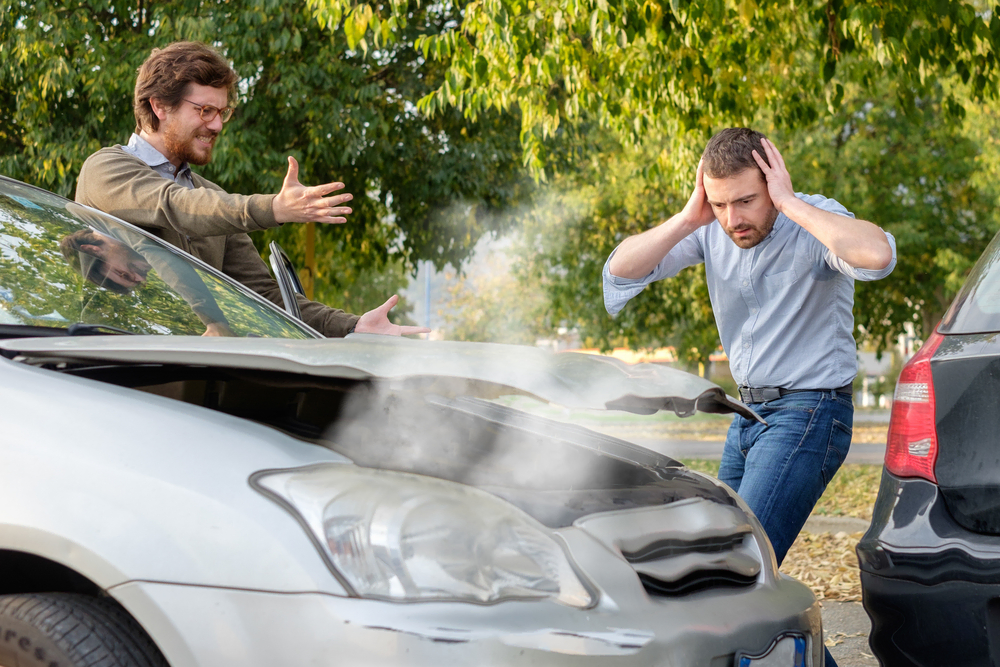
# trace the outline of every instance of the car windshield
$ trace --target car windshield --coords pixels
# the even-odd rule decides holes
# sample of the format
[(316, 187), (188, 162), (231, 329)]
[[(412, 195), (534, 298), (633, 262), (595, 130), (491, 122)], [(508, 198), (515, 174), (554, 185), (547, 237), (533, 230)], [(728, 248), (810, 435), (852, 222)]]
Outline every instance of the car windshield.
[(8, 328), (19, 325), (69, 328), (75, 324), (91, 325), (83, 328), (110, 333), (115, 329), (134, 334), (202, 335), (213, 325), (231, 335), (285, 338), (316, 338), (317, 334), (270, 303), (178, 249), (98, 211), (10, 179), (0, 178), (0, 324)]
[(1000, 233), (991, 242), (976, 264), (956, 298), (942, 320), (939, 331), (946, 334), (958, 334), (991, 333), (1000, 331)]

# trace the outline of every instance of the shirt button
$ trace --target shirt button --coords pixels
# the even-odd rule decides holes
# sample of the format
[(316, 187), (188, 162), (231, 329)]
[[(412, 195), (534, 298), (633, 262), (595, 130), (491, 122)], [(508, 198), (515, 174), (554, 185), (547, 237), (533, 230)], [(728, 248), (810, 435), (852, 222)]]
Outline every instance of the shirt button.
[(747, 286), (749, 285), (749, 281), (748, 280), (744, 280), (742, 284), (744, 285), (742, 286)]
[(750, 311), (751, 314), (757, 314), (758, 310), (757, 308), (751, 308)]
[(745, 348), (743, 349), (749, 349), (750, 345), (750, 343), (744, 343), (743, 347)]

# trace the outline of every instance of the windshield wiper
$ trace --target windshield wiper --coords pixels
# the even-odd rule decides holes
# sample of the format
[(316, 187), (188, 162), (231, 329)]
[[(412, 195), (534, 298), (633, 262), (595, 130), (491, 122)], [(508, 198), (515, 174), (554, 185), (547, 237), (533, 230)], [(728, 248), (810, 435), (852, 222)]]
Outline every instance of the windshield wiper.
[(132, 332), (127, 330), (109, 325), (103, 324), (75, 323), (67, 327), (67, 335), (72, 336), (113, 334), (136, 335)]

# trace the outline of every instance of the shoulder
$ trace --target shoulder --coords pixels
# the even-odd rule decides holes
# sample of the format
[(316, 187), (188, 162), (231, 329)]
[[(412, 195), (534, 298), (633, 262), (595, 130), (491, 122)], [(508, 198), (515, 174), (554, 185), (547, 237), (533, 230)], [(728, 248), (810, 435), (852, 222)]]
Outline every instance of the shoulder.
[(108, 168), (117, 165), (127, 166), (128, 165), (135, 165), (148, 166), (139, 158), (124, 150), (122, 146), (118, 145), (102, 148), (89, 156), (84, 162), (82, 170), (98, 168)]

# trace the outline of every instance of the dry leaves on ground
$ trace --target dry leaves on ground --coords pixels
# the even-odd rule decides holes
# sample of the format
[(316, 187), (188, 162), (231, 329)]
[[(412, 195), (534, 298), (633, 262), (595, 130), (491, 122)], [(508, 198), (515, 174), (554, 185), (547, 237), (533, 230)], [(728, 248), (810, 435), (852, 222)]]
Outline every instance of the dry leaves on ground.
[(802, 532), (798, 537), (786, 556), (781, 568), (783, 572), (801, 581), (810, 587), (819, 600), (861, 601), (860, 575), (856, 555), (854, 549), (864, 532), (850, 533), (841, 532), (833, 534), (827, 533), (814, 534)]

